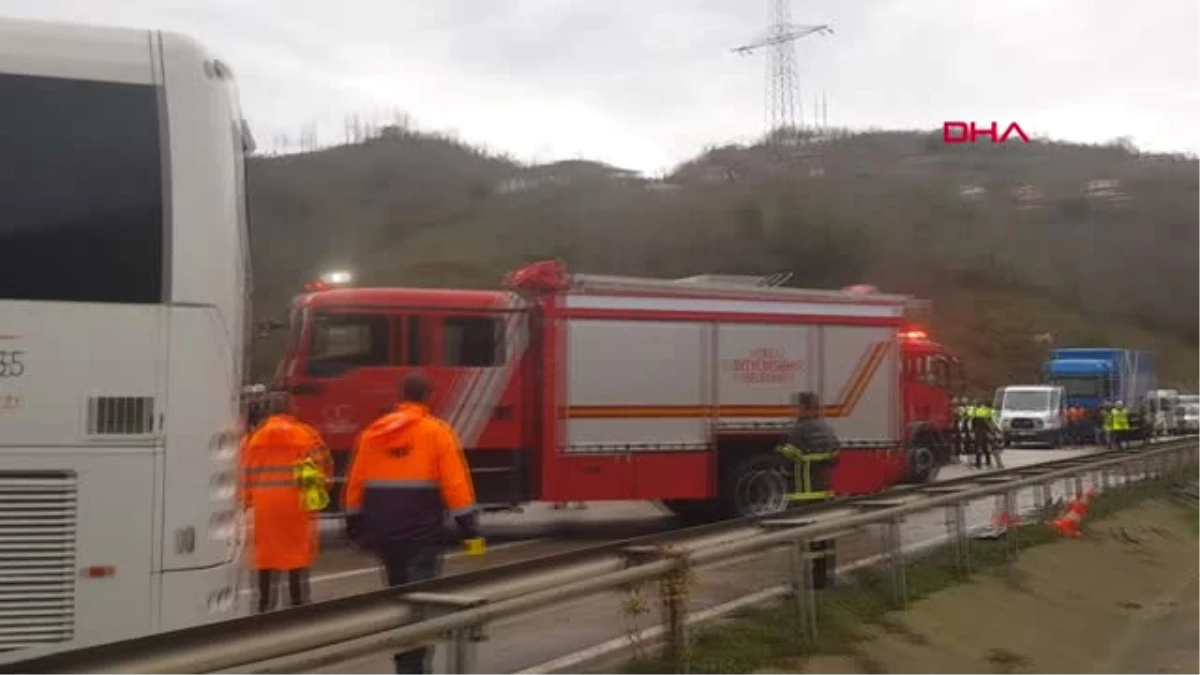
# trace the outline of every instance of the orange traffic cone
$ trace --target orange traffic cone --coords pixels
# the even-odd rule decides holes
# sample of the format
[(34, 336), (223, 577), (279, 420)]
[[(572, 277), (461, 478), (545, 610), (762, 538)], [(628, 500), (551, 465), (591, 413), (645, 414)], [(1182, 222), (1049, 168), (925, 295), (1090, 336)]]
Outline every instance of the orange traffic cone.
[(1090, 490), (1069, 504), (1066, 510), (1061, 516), (1050, 523), (1053, 528), (1061, 534), (1073, 538), (1078, 538), (1082, 536), (1080, 528), (1082, 521), (1088, 510), (1090, 500), (1094, 495), (1094, 490)]

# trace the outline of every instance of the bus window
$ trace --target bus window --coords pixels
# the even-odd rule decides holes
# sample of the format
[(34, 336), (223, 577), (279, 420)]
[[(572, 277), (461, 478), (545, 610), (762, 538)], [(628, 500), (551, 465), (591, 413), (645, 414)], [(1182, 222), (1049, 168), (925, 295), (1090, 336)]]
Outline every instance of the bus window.
[(320, 378), (337, 377), (352, 369), (377, 366), (387, 366), (389, 362), (389, 319), (383, 315), (317, 314), (311, 327), (307, 363), (305, 371), (307, 375)]
[(20, 300), (139, 304), (164, 303), (164, 212), (161, 128), (158, 92), (155, 86), (0, 73), (0, 152), (7, 169), (0, 183), (0, 238), (0, 298)]
[(444, 365), (462, 367), (488, 367), (500, 365), (504, 362), (503, 323), (495, 318), (470, 316), (472, 317), (447, 317), (444, 321), (444, 333), (443, 356)]

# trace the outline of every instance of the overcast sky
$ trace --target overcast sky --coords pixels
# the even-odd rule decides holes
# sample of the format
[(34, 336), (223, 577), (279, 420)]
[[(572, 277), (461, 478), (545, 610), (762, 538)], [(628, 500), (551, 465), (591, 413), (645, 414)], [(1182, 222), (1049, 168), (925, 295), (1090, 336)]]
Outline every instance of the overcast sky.
[[(665, 169), (711, 145), (751, 139), (763, 132), (767, 53), (740, 57), (729, 50), (765, 33), (769, 0), (211, 0), (0, 0), (0, 14), (171, 29), (193, 34), (231, 64), (238, 77), (243, 105), (261, 146), (316, 121), (322, 143), (341, 141), (347, 114), (381, 115), (394, 107), (407, 111), (419, 127), (456, 132), (460, 137), (525, 160), (547, 161), (586, 157), (649, 172)], [(946, 120), (1017, 121), (1028, 134), (1094, 143), (1129, 135), (1141, 149), (1200, 152), (1200, 2), (1190, 0), (794, 0), (793, 22), (831, 24), (834, 36), (811, 36), (797, 43), (801, 96), (807, 118), (815, 97), (825, 92), (830, 126), (937, 129)]]

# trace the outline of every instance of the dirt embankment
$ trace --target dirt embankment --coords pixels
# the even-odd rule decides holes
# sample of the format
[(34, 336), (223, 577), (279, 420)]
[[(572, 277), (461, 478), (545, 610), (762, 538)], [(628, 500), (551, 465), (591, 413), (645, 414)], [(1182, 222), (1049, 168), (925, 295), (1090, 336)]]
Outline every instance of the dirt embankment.
[(1200, 672), (1198, 604), (1200, 565), (1195, 525), (1180, 507), (1163, 502), (1150, 502), (1089, 525), (1089, 534), (1083, 539), (1058, 542), (1026, 551), (1019, 562), (913, 604), (907, 612), (889, 615), (888, 620), (870, 629), (869, 639), (855, 644), (852, 655), (815, 657), (796, 664), (790, 672), (821, 673), (1193, 673)]

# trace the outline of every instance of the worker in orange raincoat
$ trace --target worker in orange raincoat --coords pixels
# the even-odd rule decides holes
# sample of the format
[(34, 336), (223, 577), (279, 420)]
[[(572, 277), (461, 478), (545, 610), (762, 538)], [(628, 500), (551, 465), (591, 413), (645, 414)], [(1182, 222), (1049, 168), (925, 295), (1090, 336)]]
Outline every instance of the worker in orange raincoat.
[[(344, 497), (347, 535), (358, 544), (375, 552), (380, 558), (389, 587), (434, 578), (440, 574), (444, 525), (447, 514), (453, 517), (468, 555), (483, 555), (484, 542), (477, 532), (477, 507), (471, 475), (456, 434), (450, 426), (430, 413), (428, 405), (432, 391), (429, 381), (422, 375), (414, 372), (403, 379), (400, 392), (402, 404), (367, 427), (358, 438), (347, 481)], [(429, 673), (431, 650), (423, 647), (393, 655), (397, 673)]]
[(318, 534), (316, 512), (306, 501), (305, 487), (297, 479), (299, 468), (314, 466), (326, 477), (331, 476), (332, 464), (328, 451), (317, 430), (296, 420), (291, 414), (291, 401), (285, 393), (271, 395), (267, 403), (267, 419), (252, 432), (242, 455), (242, 491), (244, 507), (253, 511), (254, 567), (257, 571), (258, 612), (266, 612), (275, 605), (275, 587), (279, 576), (287, 572), (291, 604), (297, 606), (308, 602), (308, 570), (317, 554)]

